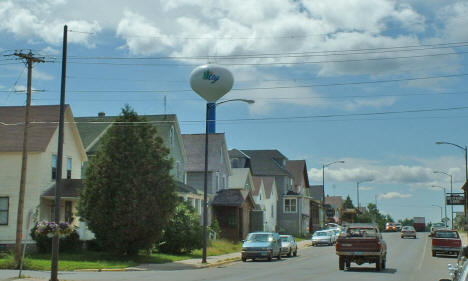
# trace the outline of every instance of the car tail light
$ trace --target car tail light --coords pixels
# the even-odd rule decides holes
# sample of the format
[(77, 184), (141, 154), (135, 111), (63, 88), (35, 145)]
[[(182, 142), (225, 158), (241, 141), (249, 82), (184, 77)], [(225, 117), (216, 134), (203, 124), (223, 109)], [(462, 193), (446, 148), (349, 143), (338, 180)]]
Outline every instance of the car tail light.
[(381, 242), (378, 242), (378, 250), (380, 251), (382, 247), (382, 246)]

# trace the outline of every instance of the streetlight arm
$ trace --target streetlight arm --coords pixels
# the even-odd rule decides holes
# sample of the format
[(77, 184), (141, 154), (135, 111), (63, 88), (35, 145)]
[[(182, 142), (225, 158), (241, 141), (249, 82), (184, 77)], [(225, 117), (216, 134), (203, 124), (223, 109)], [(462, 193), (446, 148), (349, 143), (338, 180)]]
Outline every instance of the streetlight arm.
[(337, 161), (322, 165), (325, 167), (327, 167), (334, 164), (339, 163), (344, 163), (346, 162), (342, 160), (338, 160), (340, 161)]
[(459, 145), (453, 143), (447, 142), (442, 142), (438, 141), (438, 142), (435, 143), (438, 144), (446, 144), (450, 145), (455, 146), (465, 151), (468, 149), (465, 147), (463, 147)]
[(254, 100), (244, 99), (228, 99), (230, 100), (226, 100), (216, 103), (216, 105), (218, 105), (228, 102), (235, 101), (239, 101), (244, 102), (250, 104), (256, 103), (255, 102)]

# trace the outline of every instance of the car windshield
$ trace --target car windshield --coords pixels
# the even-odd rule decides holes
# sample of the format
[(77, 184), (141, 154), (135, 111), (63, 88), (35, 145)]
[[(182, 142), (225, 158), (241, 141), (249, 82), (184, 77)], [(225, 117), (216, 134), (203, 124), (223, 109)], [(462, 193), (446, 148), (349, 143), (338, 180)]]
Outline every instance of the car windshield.
[(289, 237), (285, 236), (287, 237), (281, 237), (281, 241), (284, 242), (289, 242)]
[(372, 236), (376, 236), (376, 230), (372, 228), (351, 228), (349, 229), (348, 230), (348, 234), (353, 237), (361, 237)]
[(458, 233), (454, 231), (438, 231), (435, 233), (435, 237), (438, 238), (458, 238)]
[(414, 229), (414, 228), (409, 226), (405, 226), (404, 228), (403, 226), (403, 230), (407, 230), (410, 231)]
[(329, 235), (325, 232), (317, 232), (313, 235), (316, 236), (327, 236)]
[(246, 240), (252, 242), (268, 242), (273, 240), (273, 239), (272, 235), (268, 234), (249, 234)]

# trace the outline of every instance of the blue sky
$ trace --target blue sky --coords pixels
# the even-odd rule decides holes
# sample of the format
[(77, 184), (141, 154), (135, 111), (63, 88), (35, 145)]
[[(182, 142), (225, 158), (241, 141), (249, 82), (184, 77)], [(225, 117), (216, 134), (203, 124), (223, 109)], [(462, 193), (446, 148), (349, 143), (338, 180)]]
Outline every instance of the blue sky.
[[(361, 184), (360, 200), (362, 205), (377, 200), (380, 209), (396, 218), (424, 216), (433, 221), (439, 220), (440, 209), (431, 205), (443, 205), (442, 192), (431, 185), (449, 186), (448, 176), (432, 173), (437, 170), (453, 174), (453, 190), (458, 193), (465, 177), (463, 151), (453, 146), (433, 144), (439, 140), (451, 142), (464, 146), (468, 144), (467, 69), (468, 34), (464, 28), (468, 23), (468, 3), (464, 1), (386, 1), (380, 0), (338, 1), (213, 1), (130, 1), (2, 0), (0, 4), (0, 51), (2, 55), (9, 55), (18, 50), (30, 50), (46, 59), (45, 63), (35, 65), (33, 74), (34, 104), (58, 104), (61, 66), (60, 62), (63, 25), (69, 25), (67, 100), (76, 116), (95, 116), (100, 110), (115, 116), (127, 102), (140, 114), (176, 113), (183, 133), (204, 133), (204, 101), (189, 89), (188, 78), (191, 71), (198, 65), (210, 62), (224, 65), (232, 71), (235, 81), (233, 90), (223, 98), (251, 98), (256, 104), (227, 103), (217, 108), (217, 131), (226, 133), (228, 147), (244, 149), (277, 149), (291, 159), (307, 159), (311, 184), (321, 184), (321, 164), (343, 159), (346, 164), (336, 164), (326, 169), (326, 188), (328, 194), (349, 196), (356, 201), (356, 181), (370, 179), (374, 181)], [(0, 105), (25, 105), (25, 94), (14, 91), (26, 89), (26, 73), (24, 65), (10, 56), (1, 56), (0, 61)]]

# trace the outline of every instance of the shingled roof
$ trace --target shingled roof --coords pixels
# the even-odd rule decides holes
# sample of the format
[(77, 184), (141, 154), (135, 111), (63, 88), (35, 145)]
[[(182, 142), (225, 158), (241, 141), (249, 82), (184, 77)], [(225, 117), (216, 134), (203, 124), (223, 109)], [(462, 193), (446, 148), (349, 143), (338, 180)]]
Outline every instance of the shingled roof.
[[(66, 198), (73, 198), (78, 199), (80, 195), (80, 193), (83, 188), (83, 180), (81, 179), (62, 179), (61, 182), (60, 189), (60, 193), (61, 197)], [(55, 197), (55, 191), (56, 185), (55, 183), (49, 188), (43, 192), (42, 197)]]
[(212, 203), (213, 206), (223, 206), (238, 207), (242, 206), (245, 201), (249, 200), (254, 207), (256, 206), (251, 194), (250, 191), (242, 189), (223, 189), (217, 193)]
[(288, 159), (277, 150), (240, 150), (244, 153), (250, 157), (252, 174), (255, 176), (292, 176), (282, 165), (281, 161)]
[(323, 199), (323, 186), (321, 185), (312, 185), (308, 187), (310, 188), (309, 189), (310, 197), (315, 200), (319, 200), (322, 201)]
[(293, 177), (296, 184), (300, 184), (304, 183), (304, 188), (309, 188), (309, 183), (307, 175), (306, 161), (304, 160), (287, 160), (286, 163), (285, 167), (287, 170)]
[[(119, 116), (98, 116), (94, 117), (74, 117), (83, 142), (86, 152), (93, 155), (99, 148), (101, 144), (101, 138)], [(178, 126), (177, 118), (175, 114), (164, 114), (160, 115), (139, 115), (140, 117), (144, 117), (156, 127), (158, 135), (168, 134), (171, 126), (172, 125)]]
[[(60, 109), (58, 105), (43, 105), (39, 106), (31, 106), (29, 121), (31, 122), (28, 132), (28, 152), (41, 152), (45, 151), (53, 135), (58, 128), (59, 112)], [(22, 151), (25, 114), (25, 106), (0, 106), (0, 152), (18, 152)], [(66, 104), (66, 110), (70, 107)]]
[[(185, 164), (185, 170), (188, 172), (197, 172), (204, 171), (205, 138), (205, 134), (183, 134), (182, 136), (185, 149), (187, 156), (187, 160)], [(224, 147), (226, 147), (225, 137), (224, 133), (218, 133), (214, 134), (209, 134), (209, 139), (208, 166), (208, 171), (213, 171), (218, 170), (220, 150)], [(222, 156), (227, 165), (230, 167), (229, 157), (227, 153), (227, 149), (225, 148), (226, 153)]]

